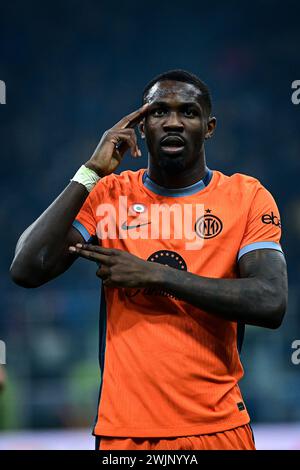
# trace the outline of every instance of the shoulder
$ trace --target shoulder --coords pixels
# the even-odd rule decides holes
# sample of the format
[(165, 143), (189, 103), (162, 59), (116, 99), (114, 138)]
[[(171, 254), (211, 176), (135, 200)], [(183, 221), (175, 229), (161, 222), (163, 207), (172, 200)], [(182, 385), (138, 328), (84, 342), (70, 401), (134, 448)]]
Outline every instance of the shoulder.
[(268, 191), (257, 178), (245, 174), (239, 173), (235, 173), (231, 175), (226, 175), (219, 171), (215, 171), (217, 178), (217, 187), (235, 194), (235, 195), (240, 194), (244, 197), (246, 196), (251, 198), (254, 197), (259, 190)]
[(235, 173), (231, 175), (227, 175), (219, 171), (215, 170), (214, 169), (214, 173), (216, 173), (218, 180), (218, 186), (226, 185), (230, 185), (234, 188), (238, 188), (240, 187), (251, 190), (251, 189), (255, 188), (255, 189), (262, 185), (258, 179), (248, 175), (240, 173)]
[(114, 191), (122, 192), (128, 185), (132, 186), (138, 183), (145, 169), (141, 169), (136, 171), (128, 170), (124, 171), (119, 174), (113, 173), (102, 178), (100, 180), (95, 187), (91, 193), (95, 195), (101, 193), (109, 191)]

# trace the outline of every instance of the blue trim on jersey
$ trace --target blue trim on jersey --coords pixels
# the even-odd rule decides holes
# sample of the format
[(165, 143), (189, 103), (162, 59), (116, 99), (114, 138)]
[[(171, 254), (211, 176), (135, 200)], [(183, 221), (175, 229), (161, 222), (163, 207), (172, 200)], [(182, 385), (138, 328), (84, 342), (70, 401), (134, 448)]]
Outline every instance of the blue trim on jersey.
[(282, 252), (282, 248), (281, 248), (280, 244), (279, 244), (275, 242), (256, 242), (248, 245), (247, 245), (240, 250), (238, 256), (238, 260), (245, 254), (252, 251), (260, 249), (271, 249)]
[(100, 384), (98, 400), (97, 409), (97, 414), (95, 420), (93, 433), (95, 436), (95, 428), (98, 420), (99, 406), (100, 402), (103, 383), (104, 370), (105, 364), (106, 338), (107, 328), (107, 312), (105, 294), (103, 284), (101, 286), (100, 310), (99, 321), (99, 363), (101, 374), (101, 380)]
[(210, 182), (213, 175), (213, 171), (207, 168), (206, 174), (203, 179), (189, 186), (182, 188), (166, 188), (159, 185), (152, 180), (148, 175), (146, 171), (144, 172), (142, 180), (146, 188), (157, 194), (162, 196), (177, 197), (181, 197), (190, 195), (195, 194), (204, 189)]
[(77, 220), (74, 220), (74, 222), (72, 224), (73, 227), (78, 230), (83, 237), (86, 242), (88, 242), (93, 238), (86, 228), (85, 229), (84, 225)]

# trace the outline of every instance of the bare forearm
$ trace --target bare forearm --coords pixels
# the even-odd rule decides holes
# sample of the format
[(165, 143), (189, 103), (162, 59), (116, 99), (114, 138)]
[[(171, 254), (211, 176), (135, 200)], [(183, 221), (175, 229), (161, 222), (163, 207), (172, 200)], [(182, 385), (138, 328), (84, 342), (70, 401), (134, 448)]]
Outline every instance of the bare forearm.
[(287, 304), (287, 281), (286, 264), (283, 254), (278, 251), (265, 249), (253, 251), (242, 256), (238, 264), (240, 279), (220, 279), (203, 277), (187, 272), (183, 272), (165, 265), (144, 260), (125, 251), (117, 249), (112, 249), (85, 244), (80, 246), (70, 246), (71, 252), (91, 261), (100, 263), (100, 267), (96, 274), (103, 280), (103, 285), (108, 288), (135, 288), (139, 289), (148, 288), (166, 291), (198, 308), (231, 321), (241, 321), (245, 323), (272, 328), (280, 326)]
[[(72, 223), (87, 197), (89, 192), (95, 185), (99, 179), (114, 172), (120, 163), (126, 151), (130, 148), (132, 156), (136, 158), (141, 156), (134, 128), (145, 116), (149, 107), (148, 103), (122, 119), (114, 126), (105, 132), (90, 159), (84, 164), (84, 168), (79, 169), (79, 176), (76, 172), (76, 179), (79, 183), (73, 181), (68, 186), (46, 211), (26, 230), (20, 238), (16, 248), (16, 254), (10, 269), (11, 275), (15, 282), (26, 287), (35, 287), (51, 279), (67, 269), (75, 258), (68, 250), (68, 246), (84, 241), (83, 238), (76, 230), (71, 228)], [(31, 278), (31, 282), (27, 284), (27, 277)]]
[(178, 298), (185, 301), (198, 308), (232, 321), (240, 321), (249, 324), (275, 328), (280, 324), (283, 308), (274, 292), (274, 287), (271, 282), (264, 279), (254, 278), (230, 279), (220, 279), (200, 277), (191, 273), (181, 272), (175, 269), (167, 268), (158, 275), (156, 283)]
[(25, 231), (21, 236), (17, 244), (15, 256), (11, 269), (17, 276), (17, 271), (21, 271), (29, 275), (34, 272), (37, 277), (42, 273), (46, 274), (51, 271), (65, 247), (66, 240), (66, 236), (77, 214), (88, 195), (88, 192), (84, 186), (75, 182), (71, 182), (65, 189), (35, 222), (29, 227)]

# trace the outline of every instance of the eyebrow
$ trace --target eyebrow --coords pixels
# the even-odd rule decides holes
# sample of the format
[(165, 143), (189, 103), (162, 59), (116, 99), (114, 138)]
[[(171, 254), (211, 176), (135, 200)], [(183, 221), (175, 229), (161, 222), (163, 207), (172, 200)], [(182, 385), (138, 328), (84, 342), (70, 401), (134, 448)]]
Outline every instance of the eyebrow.
[[(202, 109), (200, 105), (201, 104), (195, 101), (191, 102), (184, 102), (179, 104), (179, 107), (196, 106), (197, 108)], [(152, 107), (157, 106), (169, 106), (168, 102), (164, 101), (153, 101), (150, 106)]]

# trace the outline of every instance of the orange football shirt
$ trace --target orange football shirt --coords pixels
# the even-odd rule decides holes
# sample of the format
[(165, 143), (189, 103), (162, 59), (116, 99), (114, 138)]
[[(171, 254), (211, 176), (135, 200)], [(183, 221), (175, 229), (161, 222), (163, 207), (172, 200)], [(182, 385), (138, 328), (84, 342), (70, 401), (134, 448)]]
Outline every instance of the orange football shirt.
[[(238, 350), (242, 340), (244, 325), (226, 320), (204, 311), (161, 290), (150, 288), (141, 289), (107, 288), (102, 287), (100, 314), (100, 357), (101, 379), (99, 402), (94, 434), (101, 436), (138, 437), (170, 437), (214, 433), (234, 428), (250, 422), (238, 384), (243, 374)], [(151, 262), (158, 262), (202, 276), (214, 278), (238, 278), (237, 262), (240, 257), (253, 250), (266, 248), (282, 251), (280, 245), (281, 225), (277, 206), (271, 194), (254, 178), (239, 173), (229, 177), (218, 171), (208, 170), (204, 179), (186, 188), (168, 189), (159, 186), (149, 178), (145, 169), (134, 172), (126, 170), (119, 175), (112, 174), (101, 179), (89, 195), (73, 224), (88, 242), (93, 236), (101, 246), (124, 250)], [(179, 231), (184, 213), (188, 213), (191, 220), (190, 227), (197, 245), (190, 249), (190, 232)], [(171, 206), (175, 208), (168, 219), (168, 210)], [(164, 208), (162, 217), (157, 208)], [(193, 210), (199, 206), (202, 211)]]

